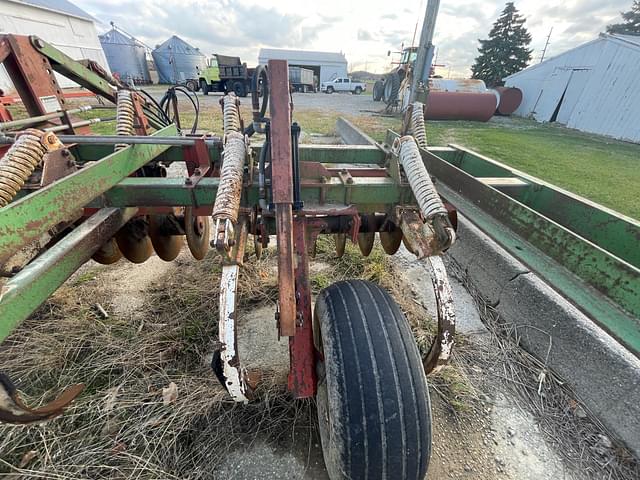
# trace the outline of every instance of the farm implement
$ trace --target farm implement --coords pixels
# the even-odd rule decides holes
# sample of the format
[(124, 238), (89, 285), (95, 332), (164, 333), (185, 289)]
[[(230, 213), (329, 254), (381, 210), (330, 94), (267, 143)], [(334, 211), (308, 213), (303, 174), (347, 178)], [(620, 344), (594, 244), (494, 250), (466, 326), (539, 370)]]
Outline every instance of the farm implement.
[[(213, 371), (235, 402), (249, 402), (257, 385), (238, 356), (236, 303), (238, 275), (250, 240), (257, 255), (276, 236), (279, 294), (274, 325), (280, 337), (288, 337), (290, 352), (289, 391), (297, 398), (317, 397), (326, 464), (334, 479), (346, 471), (354, 477), (382, 462), (389, 472), (403, 470), (405, 478), (424, 478), (430, 452), (430, 413), (425, 374), (444, 366), (451, 353), (455, 325), (452, 296), (441, 254), (455, 242), (454, 212), (441, 201), (424, 166), (421, 150), (414, 136), (405, 135), (387, 146), (299, 145), (300, 126), (293, 122), (287, 62), (274, 60), (256, 70), (253, 82), (262, 90), (252, 98), (253, 118), (246, 122), (240, 116), (240, 100), (233, 92), (221, 98), (222, 135), (182, 134), (150, 97), (124, 86), (91, 63), (75, 62), (37, 37), (0, 36), (0, 56), (30, 117), (6, 122), (0, 125), (2, 156), (0, 163), (0, 257), (5, 278), (0, 299), (0, 339), (4, 339), (87, 260), (112, 265), (122, 258), (141, 264), (154, 253), (167, 262), (175, 259), (185, 244), (196, 259), (202, 259), (210, 249), (223, 258), (220, 286), (218, 332), (220, 345), (212, 361)], [(378, 286), (361, 280), (336, 283), (320, 293), (313, 316), (308, 262), (318, 235), (334, 235), (338, 256), (343, 253), (347, 240), (357, 243), (364, 256), (370, 254), (377, 236), (388, 255), (396, 252), (403, 242), (412, 253), (429, 263), (438, 304), (438, 335), (426, 357), (421, 358), (404, 315), (389, 295)], [(54, 72), (60, 73), (116, 106), (116, 136), (86, 135), (60, 90)], [(0, 420), (17, 423), (32, 423), (56, 417), (83, 390), (81, 385), (72, 386), (47, 406), (32, 409), (23, 403), (8, 375), (1, 376)], [(166, 177), (167, 166), (182, 162), (187, 176)], [(265, 140), (256, 146), (249, 142), (255, 133), (263, 133)], [(366, 439), (382, 437), (382, 443)]]
[[(240, 99), (232, 92), (220, 98), (223, 131), (218, 135), (182, 131), (175, 96), (169, 96), (174, 116), (144, 92), (121, 84), (92, 62), (76, 62), (37, 37), (5, 35), (0, 36), (0, 56), (29, 116), (18, 120), (0, 106), (0, 267), (5, 279), (0, 288), (0, 341), (4, 340), (79, 268), (90, 259), (105, 265), (125, 259), (140, 264), (153, 255), (172, 262), (186, 246), (196, 260), (214, 254), (222, 257), (218, 317), (219, 347), (212, 358), (212, 371), (236, 403), (251, 402), (260, 380), (245, 369), (238, 353), (237, 283), (251, 241), (256, 256), (274, 239), (277, 247), (278, 302), (273, 327), (290, 345), (288, 388), (295, 398), (316, 398), (324, 459), (331, 478), (425, 478), (431, 449), (431, 414), (425, 375), (438, 370), (449, 361), (454, 344), (455, 318), (452, 294), (442, 256), (456, 242), (457, 208), (588, 314), (636, 354), (640, 345), (637, 317), (639, 312), (637, 224), (458, 146), (428, 147), (421, 103), (408, 107), (400, 135), (390, 131), (384, 144), (376, 143), (347, 122), (338, 122), (339, 134), (348, 139), (345, 145), (300, 145), (301, 125), (295, 124), (286, 61), (272, 61), (254, 71), (251, 120), (240, 117)], [(402, 246), (428, 265), (437, 305), (437, 333), (427, 354), (421, 358), (405, 316), (388, 293), (373, 283), (355, 280), (338, 282), (321, 291), (313, 308), (308, 266), (319, 234), (333, 236), (338, 257), (343, 254), (347, 240), (356, 243), (363, 255), (370, 255), (377, 237), (386, 254), (393, 255)], [(116, 135), (89, 135), (87, 121), (76, 118), (82, 107), (68, 107), (53, 72), (65, 76), (115, 106)], [(82, 385), (71, 386), (45, 407), (32, 408), (24, 404), (9, 376), (0, 373), (0, 421), (27, 424), (56, 418), (82, 391)], [(616, 242), (609, 242), (599, 226), (606, 224), (617, 230)], [(601, 302), (583, 292), (598, 291), (607, 301)], [(167, 176), (168, 168), (181, 167), (181, 176)], [(562, 262), (562, 271), (549, 262)]]

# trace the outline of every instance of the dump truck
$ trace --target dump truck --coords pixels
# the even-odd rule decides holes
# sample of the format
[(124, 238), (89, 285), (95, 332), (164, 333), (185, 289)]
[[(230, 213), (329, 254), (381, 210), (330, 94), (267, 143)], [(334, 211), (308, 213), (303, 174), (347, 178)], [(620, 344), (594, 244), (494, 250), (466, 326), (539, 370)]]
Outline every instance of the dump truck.
[(194, 79), (188, 79), (184, 84), (193, 92), (201, 90), (204, 95), (208, 95), (209, 92), (233, 92), (240, 97), (246, 97), (251, 90), (251, 80), (254, 70), (253, 68), (248, 68), (246, 63), (242, 63), (239, 57), (216, 54), (207, 60), (207, 67), (203, 70), (197, 68), (198, 74), (198, 78)]
[(296, 66), (289, 66), (289, 80), (294, 91), (304, 93), (316, 91), (316, 84), (313, 70), (308, 69)]

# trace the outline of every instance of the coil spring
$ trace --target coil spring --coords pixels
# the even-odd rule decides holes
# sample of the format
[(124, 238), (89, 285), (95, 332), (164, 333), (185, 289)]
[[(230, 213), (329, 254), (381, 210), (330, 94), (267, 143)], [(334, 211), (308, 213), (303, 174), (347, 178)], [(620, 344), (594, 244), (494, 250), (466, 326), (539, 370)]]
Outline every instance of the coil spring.
[(410, 126), (410, 132), (415, 139), (418, 146), (424, 149), (428, 148), (427, 147), (427, 141), (424, 116), (423, 104), (419, 102), (414, 102), (412, 105), (411, 119)]
[(422, 160), (418, 147), (414, 138), (410, 136), (405, 136), (400, 139), (399, 159), (405, 171), (408, 180), (422, 213), (427, 220), (431, 220), (435, 217), (441, 215), (447, 215), (447, 211), (435, 188), (430, 176)]
[[(122, 89), (117, 92), (116, 117), (116, 134), (119, 136), (129, 136), (133, 134), (134, 126), (134, 117), (135, 111), (131, 91)], [(123, 143), (121, 144), (116, 144), (114, 148), (116, 152), (125, 148), (129, 145)]]
[[(25, 133), (19, 136), (15, 142), (0, 160), (0, 207), (7, 205), (15, 196), (43, 159), (48, 150), (43, 141), (45, 133), (35, 129), (27, 129)], [(57, 140), (55, 135), (51, 134)]]
[(240, 116), (235, 93), (231, 92), (223, 97), (223, 126), (225, 134), (232, 132), (240, 132)]
[(221, 172), (219, 185), (214, 205), (212, 216), (214, 220), (231, 220), (234, 224), (237, 222), (238, 216), (243, 176), (243, 172), (247, 148), (244, 135), (238, 132), (232, 132), (226, 134)]

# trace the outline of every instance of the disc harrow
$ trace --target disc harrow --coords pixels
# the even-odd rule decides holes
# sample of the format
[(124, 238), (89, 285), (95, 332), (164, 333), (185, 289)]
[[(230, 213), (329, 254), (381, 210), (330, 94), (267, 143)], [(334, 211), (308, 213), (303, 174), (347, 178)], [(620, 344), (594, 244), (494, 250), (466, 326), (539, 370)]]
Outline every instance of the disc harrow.
[[(16, 182), (0, 211), (0, 263), (5, 261), (17, 251), (47, 235), (52, 237), (38, 253), (38, 261), (27, 262), (5, 282), (0, 300), (0, 340), (4, 339), (80, 266), (91, 258), (107, 266), (124, 258), (135, 264), (148, 260), (154, 253), (165, 262), (175, 260), (185, 245), (197, 261), (216, 254), (222, 257), (218, 318), (219, 347), (213, 356), (212, 369), (232, 399), (243, 404), (253, 399), (258, 377), (249, 374), (238, 354), (237, 286), (250, 234), (258, 257), (272, 236), (277, 242), (278, 294), (274, 326), (280, 337), (287, 337), (290, 351), (289, 389), (295, 398), (315, 397), (319, 386), (338, 389), (328, 345), (339, 339), (331, 338), (337, 298), (353, 298), (340, 321), (351, 325), (354, 344), (352, 361), (374, 373), (376, 367), (368, 364), (374, 355), (391, 360), (401, 376), (413, 371), (416, 381), (446, 364), (452, 352), (455, 323), (452, 294), (441, 255), (455, 242), (454, 212), (448, 211), (438, 194), (423, 161), (425, 152), (418, 122), (410, 135), (404, 135), (391, 144), (349, 145), (299, 145), (301, 126), (293, 122), (286, 61), (274, 61), (256, 70), (252, 100), (253, 119), (247, 123), (240, 116), (240, 101), (232, 92), (221, 98), (223, 135), (180, 135), (177, 107), (171, 120), (152, 98), (82, 66), (39, 39), (0, 35), (0, 45), (22, 44), (19, 54), (8, 48), (15, 61), (28, 60), (23, 66), (33, 79), (48, 75), (43, 58), (65, 75), (116, 105), (116, 136), (86, 135), (75, 131), (72, 115), (48, 116), (35, 98), (23, 98), (32, 117), (1, 131), (9, 152), (2, 152), (1, 165), (15, 165), (21, 150), (35, 151), (29, 169), (19, 173), (30, 189)], [(407, 322), (395, 303), (378, 286), (348, 282), (328, 292), (313, 316), (309, 268), (318, 235), (333, 235), (338, 258), (344, 255), (347, 240), (358, 245), (363, 257), (371, 254), (378, 238), (383, 251), (392, 256), (404, 245), (421, 261), (427, 261), (438, 306), (438, 332), (428, 355), (420, 362), (413, 339), (398, 336), (397, 322)], [(0, 420), (24, 423), (59, 415), (81, 388), (75, 386), (43, 411), (31, 410), (20, 402), (8, 377), (0, 383)], [(67, 170), (60, 170), (54, 183), (42, 186), (32, 182), (35, 170), (48, 167), (54, 149), (66, 153)], [(183, 178), (166, 177), (166, 168), (177, 161), (185, 164), (187, 175)], [(427, 412), (428, 397), (412, 395), (404, 403)], [(402, 421), (395, 410), (387, 413), (390, 431)], [(318, 402), (354, 395), (353, 390), (319, 397)], [(383, 326), (390, 331), (376, 343), (370, 334)], [(352, 405), (326, 406), (318, 411), (344, 412)], [(407, 394), (408, 384), (396, 384), (397, 390), (395, 399)], [(12, 182), (8, 167), (0, 171), (0, 182)], [(260, 146), (250, 143), (256, 133), (265, 134)], [(429, 455), (414, 459), (422, 471)], [(396, 458), (405, 455), (389, 437)], [(335, 305), (334, 313), (319, 314), (328, 305)], [(54, 126), (60, 137), (45, 132)], [(51, 230), (55, 225), (65, 225), (65, 231)]]

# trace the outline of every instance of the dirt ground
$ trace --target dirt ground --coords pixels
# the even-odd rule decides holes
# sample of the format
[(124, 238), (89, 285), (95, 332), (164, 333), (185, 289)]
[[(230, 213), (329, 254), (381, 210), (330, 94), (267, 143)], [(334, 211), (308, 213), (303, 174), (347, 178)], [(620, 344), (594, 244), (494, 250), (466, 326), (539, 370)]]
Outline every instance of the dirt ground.
[[(475, 384), (480, 402), (476, 408), (461, 414), (452, 410), (436, 385), (430, 388), (433, 412), (433, 450), (428, 479), (523, 480), (578, 480), (583, 477), (565, 467), (560, 456), (546, 441), (532, 416), (521, 410), (491, 372), (480, 372), (482, 381)], [(275, 445), (260, 431), (249, 443), (241, 442), (227, 454), (210, 478), (227, 478), (235, 480), (282, 479), (328, 479), (324, 466), (318, 431), (306, 423), (291, 429), (290, 435)], [(144, 307), (149, 301), (148, 296), (158, 284), (168, 284), (178, 267), (175, 263), (167, 263), (154, 256), (140, 266), (122, 261), (111, 267), (101, 267), (92, 277), (99, 298), (109, 298), (107, 311), (143, 328), (149, 316)], [(241, 315), (239, 320), (240, 358), (249, 369), (272, 370), (280, 383), (285, 384), (288, 365), (288, 349), (286, 341), (277, 339), (273, 307), (266, 306)], [(468, 343), (466, 348), (482, 356), (489, 334), (480, 320), (474, 301), (457, 280), (452, 278), (460, 333)], [(428, 273), (423, 263), (415, 261), (407, 251), (403, 249), (392, 258), (392, 264), (401, 273), (400, 287), (409, 291), (415, 302), (429, 311), (433, 311), (434, 299), (427, 281)], [(97, 264), (89, 263), (84, 270), (94, 272)], [(328, 268), (321, 263), (315, 265), (313, 271)], [(204, 365), (209, 365), (210, 351), (202, 360)], [(190, 263), (188, 253), (184, 252), (179, 257)]]

